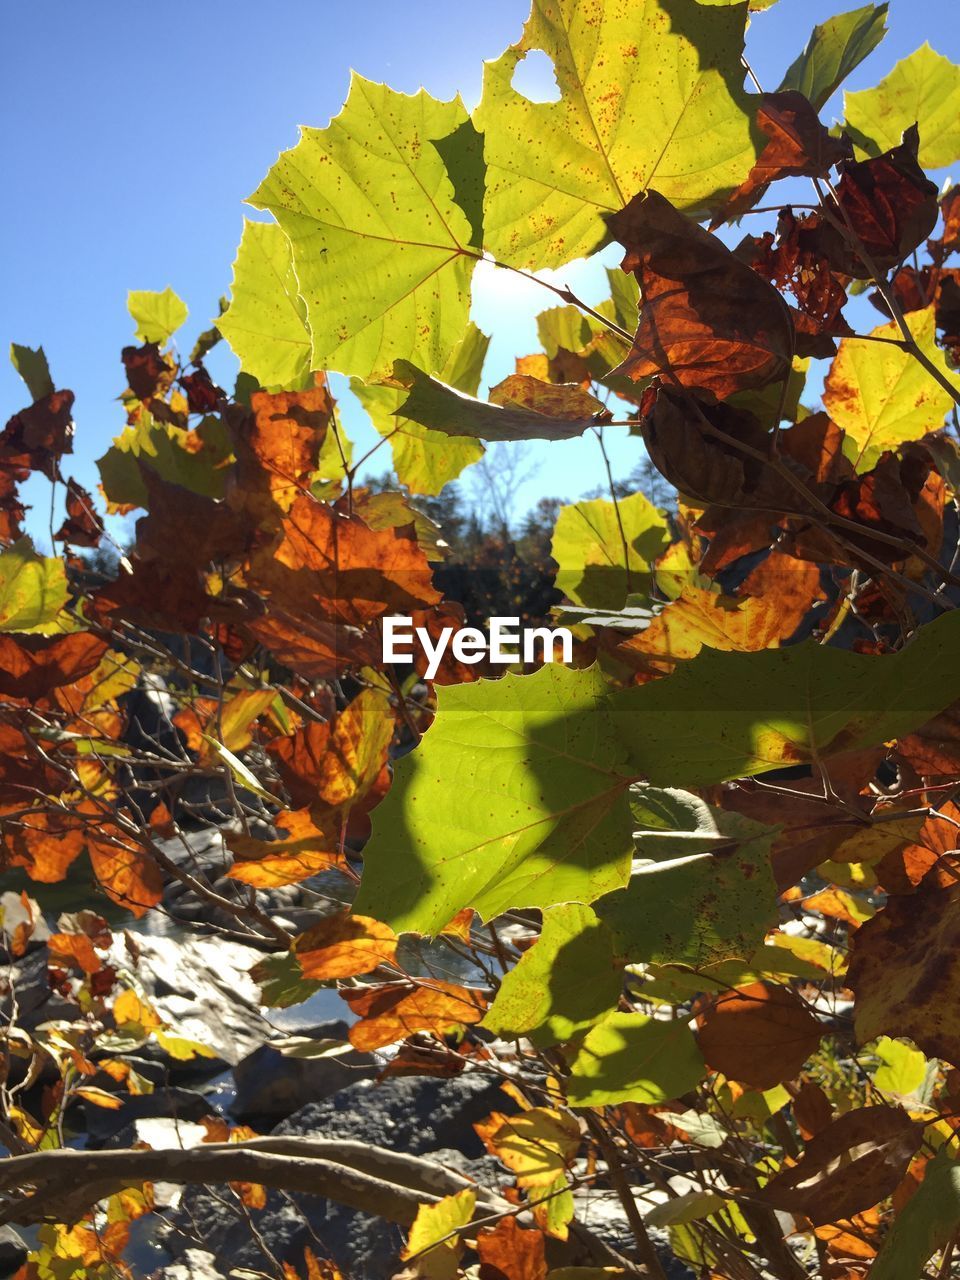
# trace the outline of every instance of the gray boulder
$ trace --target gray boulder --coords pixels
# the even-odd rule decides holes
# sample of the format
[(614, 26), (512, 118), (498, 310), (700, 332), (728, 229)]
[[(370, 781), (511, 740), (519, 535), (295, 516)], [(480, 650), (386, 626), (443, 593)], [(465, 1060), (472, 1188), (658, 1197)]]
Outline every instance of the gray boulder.
[[(291, 1116), (308, 1104), (325, 1100), (363, 1079), (370, 1079), (380, 1068), (374, 1056), (355, 1051), (324, 1057), (295, 1057), (268, 1043), (261, 1046), (238, 1063), (232, 1071), (237, 1094), (230, 1110), (239, 1118), (252, 1121), (267, 1119), (274, 1122)], [(345, 1041), (348, 1033), (347, 1022), (328, 1022), (310, 1029), (308, 1038), (318, 1041)]]

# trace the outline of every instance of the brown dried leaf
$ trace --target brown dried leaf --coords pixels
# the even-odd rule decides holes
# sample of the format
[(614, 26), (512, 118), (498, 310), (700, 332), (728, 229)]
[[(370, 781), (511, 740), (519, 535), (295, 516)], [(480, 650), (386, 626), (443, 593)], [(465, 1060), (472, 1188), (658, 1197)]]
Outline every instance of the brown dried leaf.
[(650, 191), (608, 218), (609, 231), (627, 250), (621, 266), (637, 278), (644, 302), (632, 351), (614, 372), (638, 381), (658, 375), (666, 382), (711, 393), (722, 399), (740, 390), (766, 385), (789, 376), (795, 343), (790, 313), (781, 296), (716, 238), (678, 211), (659, 193)]
[(797, 1165), (782, 1168), (759, 1192), (759, 1198), (775, 1209), (804, 1215), (816, 1226), (837, 1222), (874, 1206), (895, 1190), (922, 1141), (924, 1124), (915, 1122), (901, 1109), (875, 1105), (847, 1112), (809, 1140)]
[(797, 1075), (820, 1041), (821, 1026), (791, 989), (764, 983), (757, 983), (742, 989), (723, 994), (700, 1016), (697, 1036), (701, 1051), (708, 1065), (734, 1080), (758, 1089), (766, 1090)]

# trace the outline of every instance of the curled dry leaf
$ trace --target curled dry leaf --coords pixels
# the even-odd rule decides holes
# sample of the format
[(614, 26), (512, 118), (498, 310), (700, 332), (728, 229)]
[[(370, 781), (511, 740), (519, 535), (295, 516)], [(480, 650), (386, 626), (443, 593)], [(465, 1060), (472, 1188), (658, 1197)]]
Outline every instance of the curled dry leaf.
[(731, 195), (714, 222), (714, 226), (737, 217), (759, 202), (770, 183), (789, 176), (822, 176), (841, 161), (852, 156), (852, 147), (845, 136), (835, 137), (822, 125), (814, 108), (805, 96), (795, 89), (763, 94), (757, 112), (757, 124), (767, 141), (745, 182)]
[(721, 399), (748, 388), (761, 387), (789, 376), (796, 341), (789, 311), (781, 296), (716, 238), (674, 208), (664, 197), (653, 191), (634, 197), (625, 208), (607, 218), (610, 234), (627, 249), (621, 268), (636, 275), (644, 301), (632, 350), (614, 372), (638, 381), (658, 375), (666, 382), (712, 394)]
[(809, 1057), (818, 1047), (822, 1031), (821, 1026), (798, 997), (788, 988), (760, 982), (722, 995), (700, 1015), (697, 1033), (699, 1045), (707, 1064), (731, 1079), (758, 1089), (766, 1090), (797, 1075)]
[(914, 1122), (903, 1110), (885, 1106), (861, 1107), (842, 1116), (808, 1140), (797, 1164), (782, 1168), (759, 1192), (759, 1198), (772, 1208), (806, 1216), (815, 1226), (839, 1222), (875, 1205), (896, 1190), (923, 1138), (923, 1123)]
[(96, 511), (93, 499), (87, 490), (70, 477), (66, 486), (66, 518), (55, 536), (55, 540), (62, 541), (76, 547), (96, 548), (99, 544), (104, 531), (102, 522)]

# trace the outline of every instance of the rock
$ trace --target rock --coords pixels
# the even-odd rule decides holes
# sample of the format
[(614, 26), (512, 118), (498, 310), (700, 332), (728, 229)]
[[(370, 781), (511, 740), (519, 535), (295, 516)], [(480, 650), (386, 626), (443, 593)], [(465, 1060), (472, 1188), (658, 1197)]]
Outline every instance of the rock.
[[(379, 1084), (364, 1080), (353, 1084), (329, 1098), (306, 1105), (274, 1129), (277, 1134), (356, 1138), (411, 1154), (433, 1154), (491, 1186), (497, 1163), (487, 1158), (472, 1125), (495, 1109), (510, 1113), (517, 1108), (490, 1077), (464, 1075), (447, 1081), (413, 1076), (390, 1078)], [(278, 1261), (300, 1267), (305, 1246), (326, 1252), (351, 1280), (379, 1280), (395, 1272), (403, 1237), (399, 1227), (320, 1198), (269, 1192), (266, 1208), (257, 1215), (257, 1229)], [(180, 1211), (162, 1237), (166, 1248), (175, 1255), (186, 1240), (177, 1234), (177, 1222), (186, 1232), (198, 1232), (218, 1257), (230, 1258), (233, 1267), (261, 1268), (263, 1260), (243, 1218), (228, 1219), (221, 1201), (202, 1191), (190, 1198), (190, 1218)]]
[(83, 1107), (90, 1146), (117, 1145), (115, 1140), (140, 1119), (154, 1119), (160, 1117), (194, 1122), (211, 1113), (210, 1103), (202, 1094), (183, 1088), (163, 1087), (146, 1094), (116, 1094), (122, 1105), (116, 1109), (100, 1107), (84, 1100)]
[(28, 1246), (15, 1230), (9, 1226), (0, 1226), (0, 1274), (5, 1276), (11, 1274), (24, 1264), (28, 1255)]
[[(265, 1044), (240, 1061), (233, 1071), (237, 1095), (230, 1109), (236, 1117), (254, 1122), (260, 1118), (268, 1118), (273, 1122), (291, 1116), (307, 1104), (324, 1100), (364, 1078), (372, 1077), (380, 1069), (376, 1059), (370, 1055), (354, 1051), (331, 1057), (295, 1057), (281, 1052), (271, 1044)], [(345, 1041), (348, 1033), (347, 1022), (329, 1022), (310, 1029), (309, 1038), (317, 1040)]]
[(48, 979), (48, 955), (46, 947), (32, 950), (11, 964), (0, 966), (0, 1016), (5, 1021), (11, 1017), (14, 999), (17, 1007), (17, 1025), (31, 1032), (42, 1023), (55, 1020), (74, 1021), (81, 1016), (78, 1006), (52, 991)]
[(154, 1280), (224, 1280), (225, 1273), (218, 1269), (214, 1255), (196, 1248), (186, 1248), (183, 1254), (183, 1261), (171, 1264), (154, 1273)]
[[(258, 987), (248, 972), (264, 956), (252, 947), (216, 937), (138, 933), (132, 936), (140, 955), (135, 972), (147, 1000), (178, 1035), (213, 1048), (217, 1058), (170, 1062), (171, 1073), (182, 1076), (222, 1071), (223, 1064), (234, 1065), (274, 1035), (273, 1029), (261, 1012)], [(123, 937), (116, 939), (110, 959), (127, 968), (130, 964)], [(140, 1054), (153, 1056), (146, 1046)]]
[(472, 1125), (496, 1109), (510, 1114), (517, 1108), (490, 1077), (466, 1074), (448, 1080), (419, 1077), (391, 1077), (378, 1084), (362, 1080), (321, 1102), (309, 1103), (275, 1128), (274, 1133), (356, 1138), (417, 1156), (448, 1147), (472, 1158), (483, 1156), (484, 1148)]

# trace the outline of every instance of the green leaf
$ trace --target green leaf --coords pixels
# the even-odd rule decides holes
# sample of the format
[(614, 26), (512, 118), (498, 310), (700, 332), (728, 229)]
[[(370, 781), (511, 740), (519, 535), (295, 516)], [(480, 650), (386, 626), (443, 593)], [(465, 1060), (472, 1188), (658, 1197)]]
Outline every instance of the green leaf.
[(814, 29), (804, 51), (787, 70), (779, 90), (797, 90), (810, 100), (815, 109), (819, 112), (843, 81), (879, 45), (886, 33), (886, 21), (889, 5), (871, 4), (832, 17)]
[(611, 935), (589, 907), (572, 902), (545, 909), (541, 937), (504, 976), (496, 997), (481, 1024), (495, 1034), (508, 1039), (527, 1037), (538, 1049), (568, 1040), (615, 1008), (622, 989), (622, 973), (614, 961)]
[(594, 422), (594, 415), (604, 409), (599, 401), (577, 386), (540, 384), (547, 389), (565, 394), (557, 413), (540, 412), (511, 403), (506, 404), (485, 402), (465, 394), (430, 376), (409, 362), (400, 360), (395, 363), (392, 383), (407, 388), (408, 392), (396, 412), (398, 417), (451, 436), (494, 441), (512, 441), (528, 439), (560, 440), (582, 435)]
[(926, 1074), (927, 1060), (921, 1051), (902, 1041), (882, 1035), (873, 1046), (872, 1053), (879, 1058), (881, 1064), (873, 1073), (874, 1084), (882, 1091), (903, 1096), (911, 1094), (922, 1084)]
[[(714, 1192), (694, 1190), (666, 1200), (654, 1207), (644, 1218), (645, 1225), (661, 1227), (677, 1224), (686, 1224), (707, 1218), (722, 1208), (726, 1202), (723, 1197)], [(703, 4), (707, 0), (699, 0)]]
[(628, 883), (630, 817), (624, 793), (628, 783), (644, 777), (654, 785), (703, 786), (882, 743), (922, 725), (960, 696), (960, 610), (923, 627), (905, 650), (889, 657), (866, 656), (810, 642), (755, 654), (705, 650), (671, 676), (625, 690), (609, 689), (596, 667), (578, 671), (547, 664), (537, 673), (438, 689), (438, 715), (419, 748), (398, 762), (391, 791), (375, 813), (356, 910), (403, 930), (436, 933), (462, 908), (472, 906), (487, 918), (511, 907), (547, 907), (568, 901), (589, 902)]
[(48, 362), (42, 346), (34, 349), (11, 342), (10, 353), (11, 362), (26, 385), (34, 402), (39, 400), (52, 393), (55, 389), (50, 373)]
[(246, 220), (234, 265), (230, 304), (216, 324), (240, 362), (242, 370), (254, 376), (264, 388), (299, 390), (310, 384), (310, 336), (306, 322), (306, 305), (299, 296), (290, 243), (279, 225)]
[(164, 344), (189, 316), (187, 306), (169, 286), (162, 291), (129, 291), (128, 296), (128, 310), (136, 325), (135, 337), (142, 342)]
[(50, 558), (38, 555), (29, 537), (24, 536), (0, 552), (0, 632), (24, 632), (51, 634), (59, 630), (56, 621), (67, 601), (68, 591), (64, 562), (60, 557)]
[(223, 496), (227, 472), (225, 464), (232, 457), (232, 442), (225, 426), (216, 418), (205, 418), (194, 431), (201, 445), (199, 449), (189, 449), (186, 433), (175, 427), (158, 422), (144, 412), (136, 425), (127, 427), (114, 441), (111, 447), (97, 462), (105, 495), (113, 508), (142, 507), (147, 504), (147, 494), (139, 462), (148, 463), (163, 479), (201, 495), (216, 498)]
[(597, 1107), (629, 1101), (655, 1105), (676, 1098), (695, 1087), (706, 1074), (706, 1068), (695, 1039), (685, 1019), (662, 1021), (637, 1013), (615, 1013), (589, 1031), (571, 1065), (567, 1088), (568, 1101), (572, 1106)]
[(276, 803), (276, 797), (266, 790), (250, 769), (239, 757), (216, 738), (201, 732), (200, 737), (209, 747), (213, 755), (229, 769), (235, 781), (242, 787), (250, 791), (258, 797), (271, 803)]
[[(473, 117), (484, 135), (487, 168), (486, 249), (503, 262), (530, 269), (560, 266), (593, 251), (605, 233), (601, 213), (622, 209), (637, 192), (654, 187), (679, 208), (703, 211), (744, 181), (756, 158), (752, 99), (743, 88), (742, 54), (746, 7), (682, 6), (682, 18), (658, 0), (535, 0), (521, 40), (485, 67), (483, 97)], [(510, 86), (517, 64), (535, 48), (551, 58), (561, 96), (558, 102), (533, 103)]]
[(960, 611), (954, 611), (921, 628), (909, 645), (895, 655), (874, 658), (809, 642), (746, 654), (705, 649), (670, 677), (611, 694), (611, 713), (627, 742), (630, 768), (655, 785), (694, 787), (814, 761), (834, 751), (859, 749), (882, 743), (920, 726), (960, 696), (960, 666), (956, 658), (960, 637)]
[(779, 830), (730, 811), (715, 808), (688, 792), (640, 786), (634, 789), (634, 818), (641, 828), (633, 833), (638, 855), (628, 887), (598, 900), (596, 914), (612, 929), (618, 954), (630, 962), (702, 966), (753, 955), (776, 916), (777, 888), (770, 866), (771, 845)]
[(665, 515), (640, 492), (615, 503), (604, 499), (585, 500), (560, 509), (551, 542), (551, 554), (559, 566), (555, 585), (575, 604), (597, 609), (616, 610), (622, 608), (628, 596), (649, 591), (653, 562), (669, 545), (668, 523)]
[[(826, 410), (849, 437), (844, 448), (859, 471), (871, 470), (884, 450), (894, 450), (907, 441), (915, 440), (940, 427), (954, 400), (911, 354), (888, 342), (844, 338), (825, 383), (823, 401)], [(942, 373), (952, 377), (943, 352), (935, 343), (935, 310), (933, 306), (907, 314), (906, 320), (919, 347)], [(900, 339), (901, 333), (895, 321), (873, 329), (873, 338)]]
[(926, 1264), (934, 1254), (943, 1249), (960, 1223), (960, 1166), (943, 1147), (926, 1167), (922, 1183), (895, 1219), (870, 1270), (870, 1280), (914, 1280), (922, 1275)]
[(926, 43), (911, 55), (897, 63), (888, 76), (873, 89), (845, 94), (846, 128), (856, 144), (870, 155), (876, 156), (898, 145), (905, 130), (917, 123), (920, 135), (919, 164), (927, 170), (954, 164), (960, 157), (960, 116), (957, 106), (960, 95), (960, 67), (935, 51)]
[[(380, 433), (389, 437), (397, 477), (412, 493), (436, 495), (467, 466), (481, 458), (485, 450), (479, 441), (454, 437), (432, 430), (397, 413), (406, 396), (403, 390), (381, 384), (367, 384), (353, 377), (351, 387)], [(459, 344), (453, 351), (441, 373), (444, 382), (462, 392), (474, 396), (479, 386), (483, 365), (490, 339), (471, 322)]]
[(264, 1005), (276, 1008), (287, 1008), (302, 1002), (323, 988), (324, 983), (305, 978), (298, 958), (290, 951), (266, 956), (250, 970), (250, 976), (261, 986), (261, 1001)]
[(500, 680), (437, 688), (439, 713), (417, 750), (397, 761), (392, 788), (374, 812), (374, 833), (364, 852), (365, 870), (354, 910), (392, 925), (396, 931), (438, 932), (463, 906), (471, 905), (487, 919), (510, 907), (549, 907), (566, 901), (587, 901), (626, 883), (631, 856), (624, 751), (614, 731), (606, 685), (596, 668), (578, 671), (548, 664), (532, 677), (506, 675)]
[(478, 254), (469, 247), (475, 234), (469, 216), (457, 202), (455, 185), (434, 142), (447, 138), (469, 118), (460, 99), (440, 103), (422, 90), (409, 97), (354, 75), (345, 107), (326, 129), (304, 129), (297, 147), (282, 154), (250, 201), (271, 211), (291, 241), (294, 265), (312, 339), (312, 365), (376, 381), (390, 375), (395, 359), (408, 359), (431, 372), (441, 369), (464, 331), (468, 319), (470, 279)]

